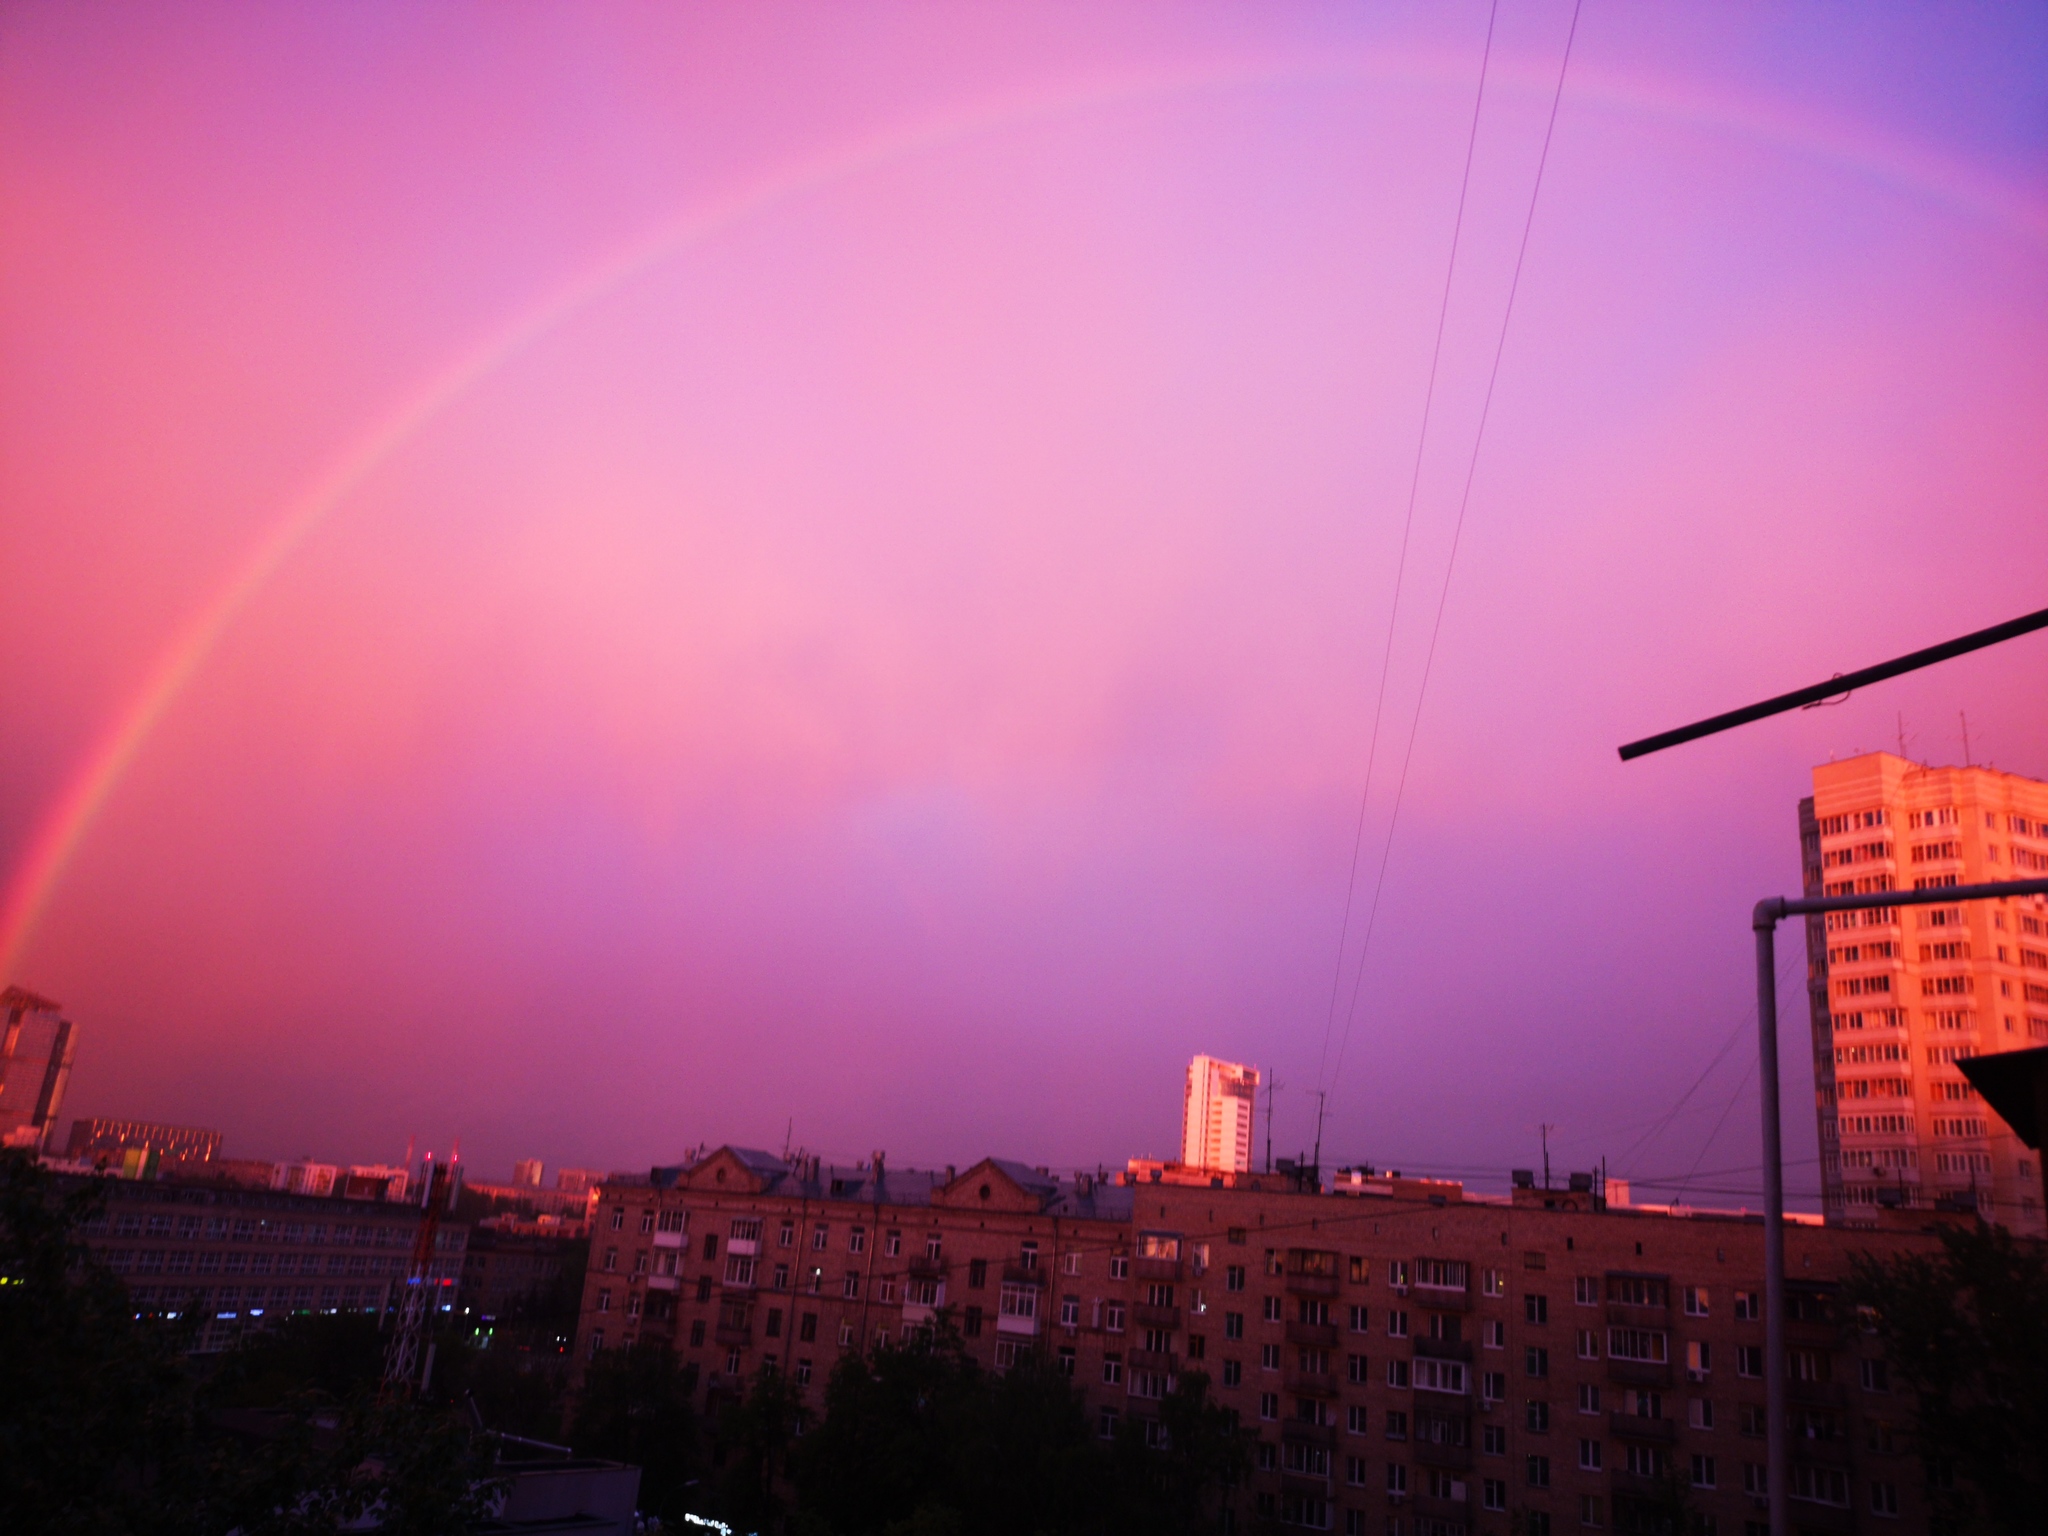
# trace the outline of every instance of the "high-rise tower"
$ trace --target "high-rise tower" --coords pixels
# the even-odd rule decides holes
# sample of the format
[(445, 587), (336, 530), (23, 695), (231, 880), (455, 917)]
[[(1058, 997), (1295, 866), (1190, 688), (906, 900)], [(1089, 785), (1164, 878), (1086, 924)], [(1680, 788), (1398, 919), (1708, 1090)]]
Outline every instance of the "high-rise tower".
[(1198, 1055), (1189, 1063), (1185, 1101), (1181, 1161), (1185, 1166), (1227, 1172), (1247, 1172), (1251, 1169), (1254, 1111), (1260, 1074), (1254, 1068)]
[(73, 1023), (62, 1016), (61, 1005), (12, 985), (0, 993), (0, 1145), (40, 1152), (46, 1145), (61, 1106), (76, 1046)]
[[(1972, 1089), (1954, 1063), (1963, 1058), (2048, 1043), (2048, 899), (2036, 898), (1837, 913), (1807, 918), (1810, 1010), (1814, 1043), (1824, 1208), (1830, 1221), (1872, 1219), (1880, 1204), (1971, 1206), (2023, 1235), (2047, 1232), (2032, 1154)], [(1799, 805), (1805, 891), (1812, 896), (1920, 890), (2048, 875), (2048, 785), (1988, 768), (1922, 766), (1889, 753), (1873, 753), (1814, 769), (1814, 796)]]

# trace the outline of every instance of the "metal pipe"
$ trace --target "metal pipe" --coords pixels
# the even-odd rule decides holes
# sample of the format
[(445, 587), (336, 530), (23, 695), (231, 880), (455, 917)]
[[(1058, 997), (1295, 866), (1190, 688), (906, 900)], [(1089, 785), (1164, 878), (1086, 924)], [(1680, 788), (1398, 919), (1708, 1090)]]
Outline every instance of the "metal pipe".
[(1760, 900), (1753, 913), (1756, 960), (1765, 1223), (1765, 1372), (1767, 1427), (1767, 1495), (1771, 1536), (1789, 1536), (1789, 1427), (1786, 1404), (1784, 1204), (1776, 989), (1775, 930), (1786, 905), (1780, 898)]
[(1618, 749), (1620, 758), (1625, 761), (1793, 709), (1810, 706), (1869, 684), (1880, 681), (2048, 627), (2048, 608), (2015, 619), (1829, 680), (1624, 745)]
[(1765, 898), (1754, 906), (1765, 1219), (1765, 1308), (1767, 1427), (1767, 1493), (1771, 1536), (1792, 1536), (1789, 1515), (1789, 1425), (1786, 1408), (1784, 1204), (1775, 964), (1775, 928), (1787, 916), (1885, 907), (1937, 905), (2029, 895), (2048, 895), (2048, 879), (2029, 880), (1815, 898)]

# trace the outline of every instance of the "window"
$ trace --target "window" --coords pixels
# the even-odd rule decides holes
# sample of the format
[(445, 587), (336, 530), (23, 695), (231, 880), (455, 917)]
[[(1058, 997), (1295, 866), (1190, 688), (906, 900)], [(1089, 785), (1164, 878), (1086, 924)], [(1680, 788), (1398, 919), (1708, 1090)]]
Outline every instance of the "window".
[(772, 1339), (780, 1338), (782, 1331), (783, 1311), (779, 1308), (769, 1308), (766, 1315), (765, 1337)]
[(1492, 1512), (1503, 1512), (1506, 1508), (1506, 1483), (1505, 1479), (1485, 1478), (1481, 1480), (1482, 1508)]
[(811, 1246), (813, 1251), (826, 1251), (829, 1241), (829, 1225), (821, 1222), (814, 1226)]
[(969, 1261), (968, 1272), (968, 1287), (974, 1289), (985, 1288), (987, 1275), (987, 1260), (977, 1258)]
[(815, 1341), (817, 1333), (818, 1314), (813, 1313), (806, 1313), (801, 1316), (799, 1327), (799, 1341), (807, 1343)]
[(1763, 1374), (1763, 1351), (1760, 1346), (1738, 1345), (1736, 1351), (1737, 1373), (1740, 1377), (1755, 1379), (1761, 1378)]
[(1709, 1342), (1696, 1340), (1687, 1342), (1687, 1368), (1688, 1378), (1693, 1381), (1704, 1381), (1711, 1371), (1711, 1346)]
[(1850, 1503), (1847, 1474), (1842, 1470), (1795, 1462), (1791, 1472), (1791, 1497), (1795, 1499), (1846, 1508)]
[(1500, 1320), (1488, 1320), (1482, 1323), (1481, 1329), (1482, 1345), (1488, 1349), (1505, 1349), (1505, 1323)]
[(973, 1338), (981, 1335), (984, 1316), (983, 1308), (977, 1305), (970, 1305), (965, 1310), (963, 1321), (963, 1333), (965, 1337)]
[(608, 1289), (601, 1289), (597, 1294), (597, 1303), (596, 1310), (600, 1313), (606, 1313), (611, 1311), (612, 1291)]
[(1767, 1418), (1765, 1408), (1751, 1404), (1744, 1404), (1739, 1406), (1739, 1434), (1749, 1438), (1764, 1438), (1767, 1433)]
[(842, 1296), (848, 1300), (858, 1299), (861, 1287), (861, 1276), (859, 1272), (854, 1270), (847, 1270), (843, 1276)]
[(1100, 1412), (1098, 1434), (1103, 1440), (1114, 1440), (1117, 1436), (1119, 1417), (1117, 1409), (1105, 1406)]
[(1525, 1350), (1525, 1374), (1531, 1379), (1543, 1379), (1548, 1377), (1548, 1353), (1546, 1348), (1535, 1346), (1528, 1346)]
[(1367, 1407), (1353, 1404), (1347, 1408), (1346, 1428), (1348, 1433), (1356, 1435), (1367, 1435), (1370, 1430), (1370, 1412)]
[(1386, 1313), (1388, 1322), (1387, 1330), (1390, 1337), (1409, 1337), (1409, 1317), (1405, 1310), (1390, 1310)]
[(1367, 1482), (1368, 1470), (1366, 1458), (1352, 1456), (1346, 1458), (1346, 1483), (1351, 1486), (1365, 1486)]
[(1414, 1389), (1462, 1395), (1468, 1391), (1467, 1368), (1463, 1362), (1430, 1358), (1417, 1358), (1412, 1363)]
[[(1604, 1524), (1604, 1509), (1601, 1495), (1581, 1495), (1581, 1526), (1597, 1528)], [(1714, 1536), (1711, 1517), (1702, 1517), (1695, 1528), (1701, 1536)]]
[(800, 1388), (808, 1387), (812, 1378), (812, 1361), (808, 1358), (800, 1358), (795, 1363), (794, 1378), (796, 1385)]
[(886, 1232), (885, 1239), (885, 1256), (890, 1257), (900, 1256), (902, 1249), (902, 1233), (896, 1229)]
[(1537, 1488), (1548, 1488), (1550, 1484), (1550, 1459), (1544, 1455), (1529, 1455), (1526, 1461), (1526, 1479), (1529, 1486)]
[(1610, 1356), (1619, 1360), (1658, 1364), (1668, 1363), (1668, 1337), (1663, 1331), (1618, 1327), (1610, 1327), (1608, 1345)]
[(754, 1284), (756, 1259), (751, 1255), (729, 1254), (726, 1263), (724, 1282), (727, 1286), (750, 1287)]
[(1270, 1323), (1278, 1323), (1283, 1320), (1281, 1298), (1274, 1296), (1268, 1296), (1263, 1299), (1263, 1321)]
[(609, 1247), (605, 1249), (602, 1267), (605, 1272), (614, 1272), (617, 1268), (618, 1252), (617, 1247)]
[(1370, 1260), (1363, 1256), (1353, 1255), (1348, 1258), (1348, 1278), (1350, 1283), (1363, 1285), (1370, 1283)]
[(793, 1221), (785, 1220), (780, 1223), (778, 1235), (778, 1246), (784, 1248), (792, 1248), (795, 1244), (796, 1227)]
[(1122, 1333), (1125, 1329), (1125, 1306), (1119, 1302), (1110, 1302), (1105, 1307), (1105, 1330), (1114, 1333)]
[(1486, 1268), (1481, 1271), (1481, 1284), (1482, 1294), (1489, 1297), (1500, 1297), (1505, 1295), (1505, 1271), (1498, 1268)]
[(1225, 1270), (1226, 1292), (1243, 1292), (1246, 1288), (1246, 1267), (1242, 1265), (1228, 1265)]
[(1549, 1403), (1543, 1400), (1530, 1400), (1525, 1405), (1525, 1424), (1530, 1433), (1547, 1433), (1550, 1426)]
[(1370, 1382), (1369, 1358), (1364, 1355), (1353, 1353), (1347, 1356), (1347, 1378), (1350, 1383), (1363, 1385)]
[(1126, 1280), (1129, 1276), (1129, 1256), (1118, 1254), (1111, 1257), (1109, 1262), (1110, 1270), (1110, 1279), (1115, 1280)]
[(1761, 1316), (1760, 1297), (1754, 1292), (1737, 1290), (1734, 1294), (1734, 1316), (1737, 1321), (1758, 1321)]
[(942, 1236), (938, 1231), (929, 1232), (926, 1239), (926, 1258), (928, 1262), (935, 1263), (939, 1261), (942, 1250)]
[(1768, 1497), (1767, 1467), (1756, 1463), (1743, 1463), (1744, 1493), (1754, 1497)]
[(1222, 1384), (1226, 1387), (1237, 1387), (1241, 1385), (1241, 1377), (1242, 1371), (1241, 1362), (1233, 1359), (1222, 1362)]
[(1691, 1467), (1691, 1485), (1697, 1488), (1712, 1489), (1717, 1486), (1717, 1472), (1715, 1459), (1712, 1455), (1694, 1454), (1690, 1457)]
[(1399, 1389), (1404, 1389), (1410, 1387), (1410, 1362), (1398, 1359), (1389, 1361), (1387, 1367), (1387, 1386)]
[(1871, 1509), (1874, 1514), (1887, 1517), (1897, 1517), (1899, 1513), (1898, 1491), (1896, 1484), (1884, 1481), (1874, 1481), (1871, 1486)]
[(1038, 1268), (1039, 1246), (1035, 1240), (1026, 1240), (1021, 1243), (1020, 1254), (1020, 1267), (1028, 1271), (1034, 1271)]
[(1507, 1451), (1507, 1435), (1505, 1426), (1498, 1424), (1487, 1424), (1482, 1427), (1482, 1451), (1489, 1455), (1504, 1456)]
[(1688, 1420), (1690, 1427), (1697, 1430), (1710, 1431), (1715, 1427), (1715, 1422), (1712, 1401), (1705, 1399), (1692, 1399), (1688, 1406)]
[(1858, 1364), (1862, 1391), (1872, 1393), (1889, 1393), (1888, 1363), (1882, 1359), (1861, 1359)]
[(615, 1207), (611, 1213), (610, 1229), (614, 1231), (622, 1230), (625, 1216), (625, 1207)]
[(1387, 1492), (1392, 1495), (1405, 1495), (1407, 1491), (1407, 1469), (1405, 1465), (1389, 1462), (1386, 1471)]
[(1274, 1393), (1260, 1393), (1258, 1401), (1258, 1414), (1260, 1419), (1270, 1421), (1277, 1420), (1279, 1412), (1279, 1396)]
[(1062, 1297), (1059, 1312), (1059, 1321), (1061, 1326), (1070, 1329), (1078, 1328), (1080, 1317), (1080, 1301), (1078, 1296), (1069, 1294)]
[(1062, 1273), (1069, 1277), (1078, 1277), (1081, 1272), (1080, 1253), (1071, 1251), (1062, 1256)]
[(1499, 1402), (1505, 1398), (1505, 1372), (1486, 1372), (1481, 1374), (1481, 1396), (1485, 1402)]
[(1581, 1438), (1579, 1442), (1579, 1459), (1578, 1464), (1581, 1470), (1598, 1471), (1602, 1469), (1602, 1446), (1601, 1441)]
[(1261, 1344), (1260, 1349), (1260, 1369), (1271, 1371), (1280, 1369), (1280, 1347), (1276, 1344)]
[(1576, 1356), (1581, 1359), (1597, 1359), (1599, 1354), (1598, 1332), (1588, 1329), (1578, 1329), (1576, 1333)]
[(689, 1345), (695, 1349), (703, 1346), (705, 1339), (705, 1322), (702, 1318), (694, 1320), (691, 1324), (689, 1334)]
[(1105, 1353), (1103, 1364), (1103, 1380), (1105, 1384), (1114, 1385), (1121, 1383), (1123, 1370), (1121, 1353)]
[(999, 1294), (999, 1310), (1001, 1316), (1028, 1321), (1036, 1321), (1037, 1287), (1029, 1285), (1006, 1283), (1001, 1286)]
[(1239, 1340), (1243, 1338), (1245, 1319), (1243, 1313), (1227, 1312), (1224, 1315), (1224, 1337), (1228, 1340)]
[(862, 1226), (853, 1226), (849, 1232), (848, 1252), (857, 1254), (864, 1252), (866, 1247), (866, 1229)]
[(1542, 1325), (1547, 1323), (1547, 1298), (1539, 1294), (1528, 1294), (1524, 1296), (1525, 1310), (1525, 1322), (1531, 1325)]

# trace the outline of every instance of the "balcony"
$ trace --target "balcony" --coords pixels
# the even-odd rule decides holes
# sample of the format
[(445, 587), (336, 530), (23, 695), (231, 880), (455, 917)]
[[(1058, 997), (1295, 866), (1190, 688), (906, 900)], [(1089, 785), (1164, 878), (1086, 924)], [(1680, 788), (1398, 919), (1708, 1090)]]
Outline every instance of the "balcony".
[(1413, 1453), (1416, 1461), (1424, 1465), (1452, 1471), (1469, 1471), (1473, 1462), (1473, 1454), (1470, 1445), (1456, 1445), (1419, 1439), (1414, 1445)]
[(1176, 1283), (1182, 1279), (1183, 1265), (1180, 1259), (1141, 1256), (1132, 1259), (1132, 1271), (1134, 1279), (1141, 1282), (1157, 1282)]
[(1408, 1299), (1413, 1306), (1443, 1312), (1470, 1312), (1472, 1305), (1469, 1289), (1455, 1289), (1417, 1284), (1411, 1288)]
[(681, 1249), (685, 1244), (686, 1234), (680, 1231), (658, 1231), (651, 1236), (654, 1247), (658, 1249)]
[(1630, 1305), (1610, 1302), (1605, 1309), (1607, 1322), (1614, 1325), (1655, 1329), (1667, 1329), (1670, 1325), (1670, 1309), (1668, 1305), (1659, 1307)]
[(750, 1324), (730, 1324), (721, 1321), (714, 1327), (714, 1339), (719, 1345), (744, 1347), (752, 1344), (752, 1332)]
[(946, 1274), (946, 1266), (943, 1257), (925, 1254), (920, 1254), (908, 1258), (906, 1265), (908, 1274), (912, 1277), (926, 1279), (943, 1279)]
[(1331, 1478), (1329, 1473), (1316, 1473), (1282, 1468), (1281, 1476), (1281, 1488), (1286, 1491), (1326, 1497), (1331, 1491)]
[(1019, 1263), (1007, 1263), (1003, 1266), (1002, 1277), (1003, 1283), (1029, 1285), (1042, 1287), (1048, 1283), (1047, 1271), (1036, 1265), (1027, 1266)]
[(1288, 1272), (1284, 1278), (1285, 1289), (1291, 1294), (1316, 1297), (1331, 1297), (1338, 1294), (1339, 1282), (1335, 1275), (1321, 1275), (1293, 1272)]
[(1846, 1534), (1856, 1530), (1856, 1522), (1849, 1508), (1796, 1498), (1791, 1501), (1794, 1524), (1802, 1531), (1811, 1531)]
[(1155, 1351), (1133, 1348), (1126, 1353), (1127, 1368), (1134, 1371), (1143, 1370), (1161, 1372), (1171, 1375), (1179, 1375), (1181, 1361), (1178, 1354), (1168, 1351)]
[(1319, 1324), (1290, 1321), (1285, 1324), (1285, 1339), (1288, 1345), (1328, 1348), (1335, 1348), (1339, 1340), (1339, 1330), (1335, 1324)]
[(1283, 1444), (1297, 1444), (1330, 1448), (1336, 1446), (1337, 1430), (1335, 1425), (1320, 1425), (1297, 1420), (1287, 1420), (1282, 1422), (1280, 1431)]
[(1808, 1320), (1787, 1318), (1785, 1326), (1785, 1341), (1788, 1347), (1801, 1347), (1831, 1350), (1842, 1346), (1842, 1330), (1837, 1323), (1825, 1320)]
[(1317, 1397), (1336, 1397), (1339, 1390), (1339, 1379), (1334, 1372), (1301, 1371), (1290, 1367), (1283, 1372), (1283, 1385), (1290, 1395)]
[(1833, 1408), (1846, 1408), (1846, 1392), (1844, 1388), (1831, 1382), (1822, 1382), (1788, 1379), (1786, 1383), (1787, 1401), (1794, 1404)]
[(1630, 1472), (1617, 1467), (1610, 1474), (1611, 1491), (1615, 1497), (1658, 1502), (1667, 1498), (1670, 1490), (1667, 1479)]
[(1413, 1507), (1416, 1515), (1449, 1521), (1464, 1522), (1471, 1518), (1473, 1504), (1469, 1499), (1461, 1500), (1437, 1498), (1424, 1493), (1417, 1493), (1413, 1499)]
[(1640, 1387), (1668, 1387), (1674, 1382), (1671, 1364), (1621, 1359), (1609, 1356), (1607, 1363), (1608, 1379), (1617, 1384)]
[(1838, 1469), (1851, 1466), (1854, 1460), (1853, 1443), (1845, 1436), (1828, 1439), (1804, 1438), (1794, 1433), (1791, 1446), (1791, 1455), (1794, 1460)]
[(653, 1274), (647, 1277), (647, 1285), (650, 1290), (667, 1291), (673, 1292), (678, 1289), (679, 1281), (678, 1277), (674, 1275)]
[(1415, 1336), (1412, 1341), (1412, 1355), (1418, 1357), (1454, 1360), (1470, 1363), (1475, 1356), (1471, 1342), (1435, 1339), (1424, 1336)]
[(1677, 1423), (1669, 1418), (1655, 1418), (1615, 1410), (1609, 1413), (1610, 1433), (1618, 1438), (1650, 1443), (1675, 1444)]
[(1135, 1324), (1139, 1327), (1175, 1331), (1181, 1329), (1181, 1309), (1173, 1306), (1156, 1306), (1145, 1303), (1136, 1303), (1131, 1310)]

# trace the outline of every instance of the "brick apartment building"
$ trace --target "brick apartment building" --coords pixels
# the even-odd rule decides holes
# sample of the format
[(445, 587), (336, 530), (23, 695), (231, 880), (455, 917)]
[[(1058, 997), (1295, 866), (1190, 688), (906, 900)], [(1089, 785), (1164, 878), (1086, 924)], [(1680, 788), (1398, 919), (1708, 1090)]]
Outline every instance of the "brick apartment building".
[[(1000, 1370), (1027, 1350), (1043, 1351), (1073, 1376), (1101, 1433), (1156, 1420), (1158, 1402), (1184, 1371), (1200, 1370), (1254, 1439), (1255, 1468), (1243, 1507), (1296, 1528), (1389, 1536), (1481, 1536), (1630, 1528), (1649, 1505), (1679, 1489), (1706, 1536), (1751, 1536), (1764, 1519), (1762, 1224), (1753, 1218), (1604, 1209), (1588, 1194), (1519, 1190), (1512, 1201), (1468, 1198), (1457, 1183), (1364, 1177), (1325, 1193), (1262, 1175), (1199, 1177), (1148, 1168), (1133, 1182), (1061, 1177), (995, 1158), (956, 1174), (865, 1167), (842, 1169), (725, 1147), (689, 1165), (603, 1184), (578, 1330), (577, 1355), (657, 1339), (677, 1350), (709, 1410), (770, 1362), (792, 1375), (814, 1410), (839, 1352), (898, 1337), (945, 1308), (982, 1364)], [(1930, 1247), (1921, 1233), (1796, 1225), (1787, 1231), (1796, 1525), (1829, 1534), (1925, 1529), (1922, 1474), (1900, 1451), (1907, 1401), (1893, 1392), (1873, 1341), (1836, 1300), (1852, 1254)]]
[[(220, 1182), (103, 1180), (105, 1206), (85, 1227), (85, 1243), (127, 1286), (138, 1311), (205, 1317), (194, 1344), (201, 1353), (226, 1348), (245, 1328), (281, 1313), (384, 1309), (408, 1267), (420, 1216), (414, 1206), (244, 1188)], [(468, 1234), (463, 1225), (443, 1222), (437, 1236), (435, 1272), (448, 1308), (453, 1306)]]

